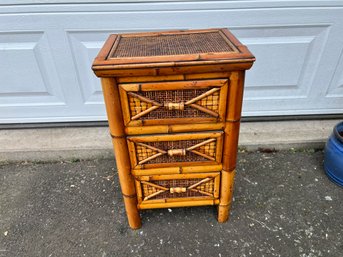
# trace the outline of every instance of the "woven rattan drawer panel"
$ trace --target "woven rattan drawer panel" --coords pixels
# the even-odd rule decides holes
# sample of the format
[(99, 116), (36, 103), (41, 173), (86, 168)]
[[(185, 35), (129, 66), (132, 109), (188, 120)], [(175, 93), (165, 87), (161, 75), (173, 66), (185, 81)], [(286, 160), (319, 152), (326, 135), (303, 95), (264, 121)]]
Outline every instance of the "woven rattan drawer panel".
[(209, 203), (213, 205), (213, 200), (219, 198), (220, 172), (215, 173), (190, 174), (170, 175), (163, 175), (145, 176), (135, 177), (138, 196), (138, 202), (142, 205), (151, 203), (151, 204), (163, 202), (176, 202), (181, 200), (181, 202), (186, 201), (210, 200)]
[(182, 81), (172, 82), (147, 83), (127, 84), (119, 84), (122, 107), (124, 115), (124, 121), (127, 126), (156, 125), (157, 124), (198, 123), (223, 121), (225, 115), (228, 84), (228, 79), (219, 79), (215, 80)]
[(210, 132), (208, 133), (190, 133), (167, 135), (155, 135), (131, 137), (128, 138), (128, 144), (131, 160), (132, 169), (139, 169), (185, 165), (200, 165), (219, 164), (221, 161), (222, 146), (223, 132)]

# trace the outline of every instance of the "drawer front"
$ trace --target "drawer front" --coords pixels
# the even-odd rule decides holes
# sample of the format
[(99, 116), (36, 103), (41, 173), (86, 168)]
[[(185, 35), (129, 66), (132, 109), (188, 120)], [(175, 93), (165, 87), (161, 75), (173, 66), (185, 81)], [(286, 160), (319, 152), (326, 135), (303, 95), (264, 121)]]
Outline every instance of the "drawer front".
[(128, 144), (132, 169), (143, 169), (165, 167), (199, 165), (216, 165), (221, 163), (222, 150), (223, 132), (209, 132), (207, 133), (190, 133), (167, 135), (154, 135), (144, 136), (128, 137)]
[(138, 200), (139, 203), (169, 202), (193, 200), (211, 200), (219, 198), (220, 176), (220, 172), (212, 173), (190, 174), (166, 175), (142, 176), (135, 178)]
[(223, 121), (225, 116), (228, 86), (228, 79), (218, 79), (216, 80), (207, 80), (187, 81), (169, 82), (126, 84), (119, 84), (120, 93), (124, 122), (126, 126), (137, 126), (148, 125), (169, 124), (192, 123), (199, 123)]

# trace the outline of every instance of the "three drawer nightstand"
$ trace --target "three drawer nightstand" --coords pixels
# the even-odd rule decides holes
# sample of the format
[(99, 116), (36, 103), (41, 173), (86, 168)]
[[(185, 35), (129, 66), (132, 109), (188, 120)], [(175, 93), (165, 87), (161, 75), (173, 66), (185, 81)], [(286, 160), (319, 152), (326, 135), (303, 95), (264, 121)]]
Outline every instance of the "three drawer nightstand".
[(248, 49), (243, 45), (226, 29), (210, 29), (206, 30), (171, 31), (165, 32), (110, 35), (94, 62), (92, 68), (97, 76), (101, 78), (110, 131), (112, 138), (121, 188), (130, 227), (137, 230), (141, 225), (139, 211), (144, 209), (210, 205), (218, 205), (218, 222), (224, 222), (228, 219), (233, 190), (245, 71), (251, 67), (255, 59)]

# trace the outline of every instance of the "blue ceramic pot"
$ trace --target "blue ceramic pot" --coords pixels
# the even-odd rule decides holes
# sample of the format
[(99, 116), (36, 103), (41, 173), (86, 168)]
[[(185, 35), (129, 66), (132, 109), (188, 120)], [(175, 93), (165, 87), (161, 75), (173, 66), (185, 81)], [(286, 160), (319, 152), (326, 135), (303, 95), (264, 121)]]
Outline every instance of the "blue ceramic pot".
[(324, 168), (328, 177), (334, 182), (343, 187), (343, 122), (340, 122), (334, 127), (333, 132), (329, 138), (326, 144), (325, 149)]

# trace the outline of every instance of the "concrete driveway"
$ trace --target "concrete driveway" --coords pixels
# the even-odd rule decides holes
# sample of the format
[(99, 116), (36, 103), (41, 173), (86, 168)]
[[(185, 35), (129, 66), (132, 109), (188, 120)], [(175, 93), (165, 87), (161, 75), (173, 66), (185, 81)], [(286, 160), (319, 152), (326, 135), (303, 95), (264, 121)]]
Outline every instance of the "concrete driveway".
[(322, 169), (323, 152), (311, 151), (285, 151), (273, 153), (245, 152), (239, 154), (239, 162), (230, 222), (223, 224), (217, 224), (215, 207), (201, 207), (151, 210), (142, 212), (143, 225), (142, 229), (133, 231), (128, 228), (116, 174), (113, 177), (114, 163), (113, 159), (46, 163), (25, 163), (2, 164), (0, 168), (0, 256), (92, 256), (121, 256), (245, 256), (342, 256), (343, 248), (343, 190), (328, 180)]

